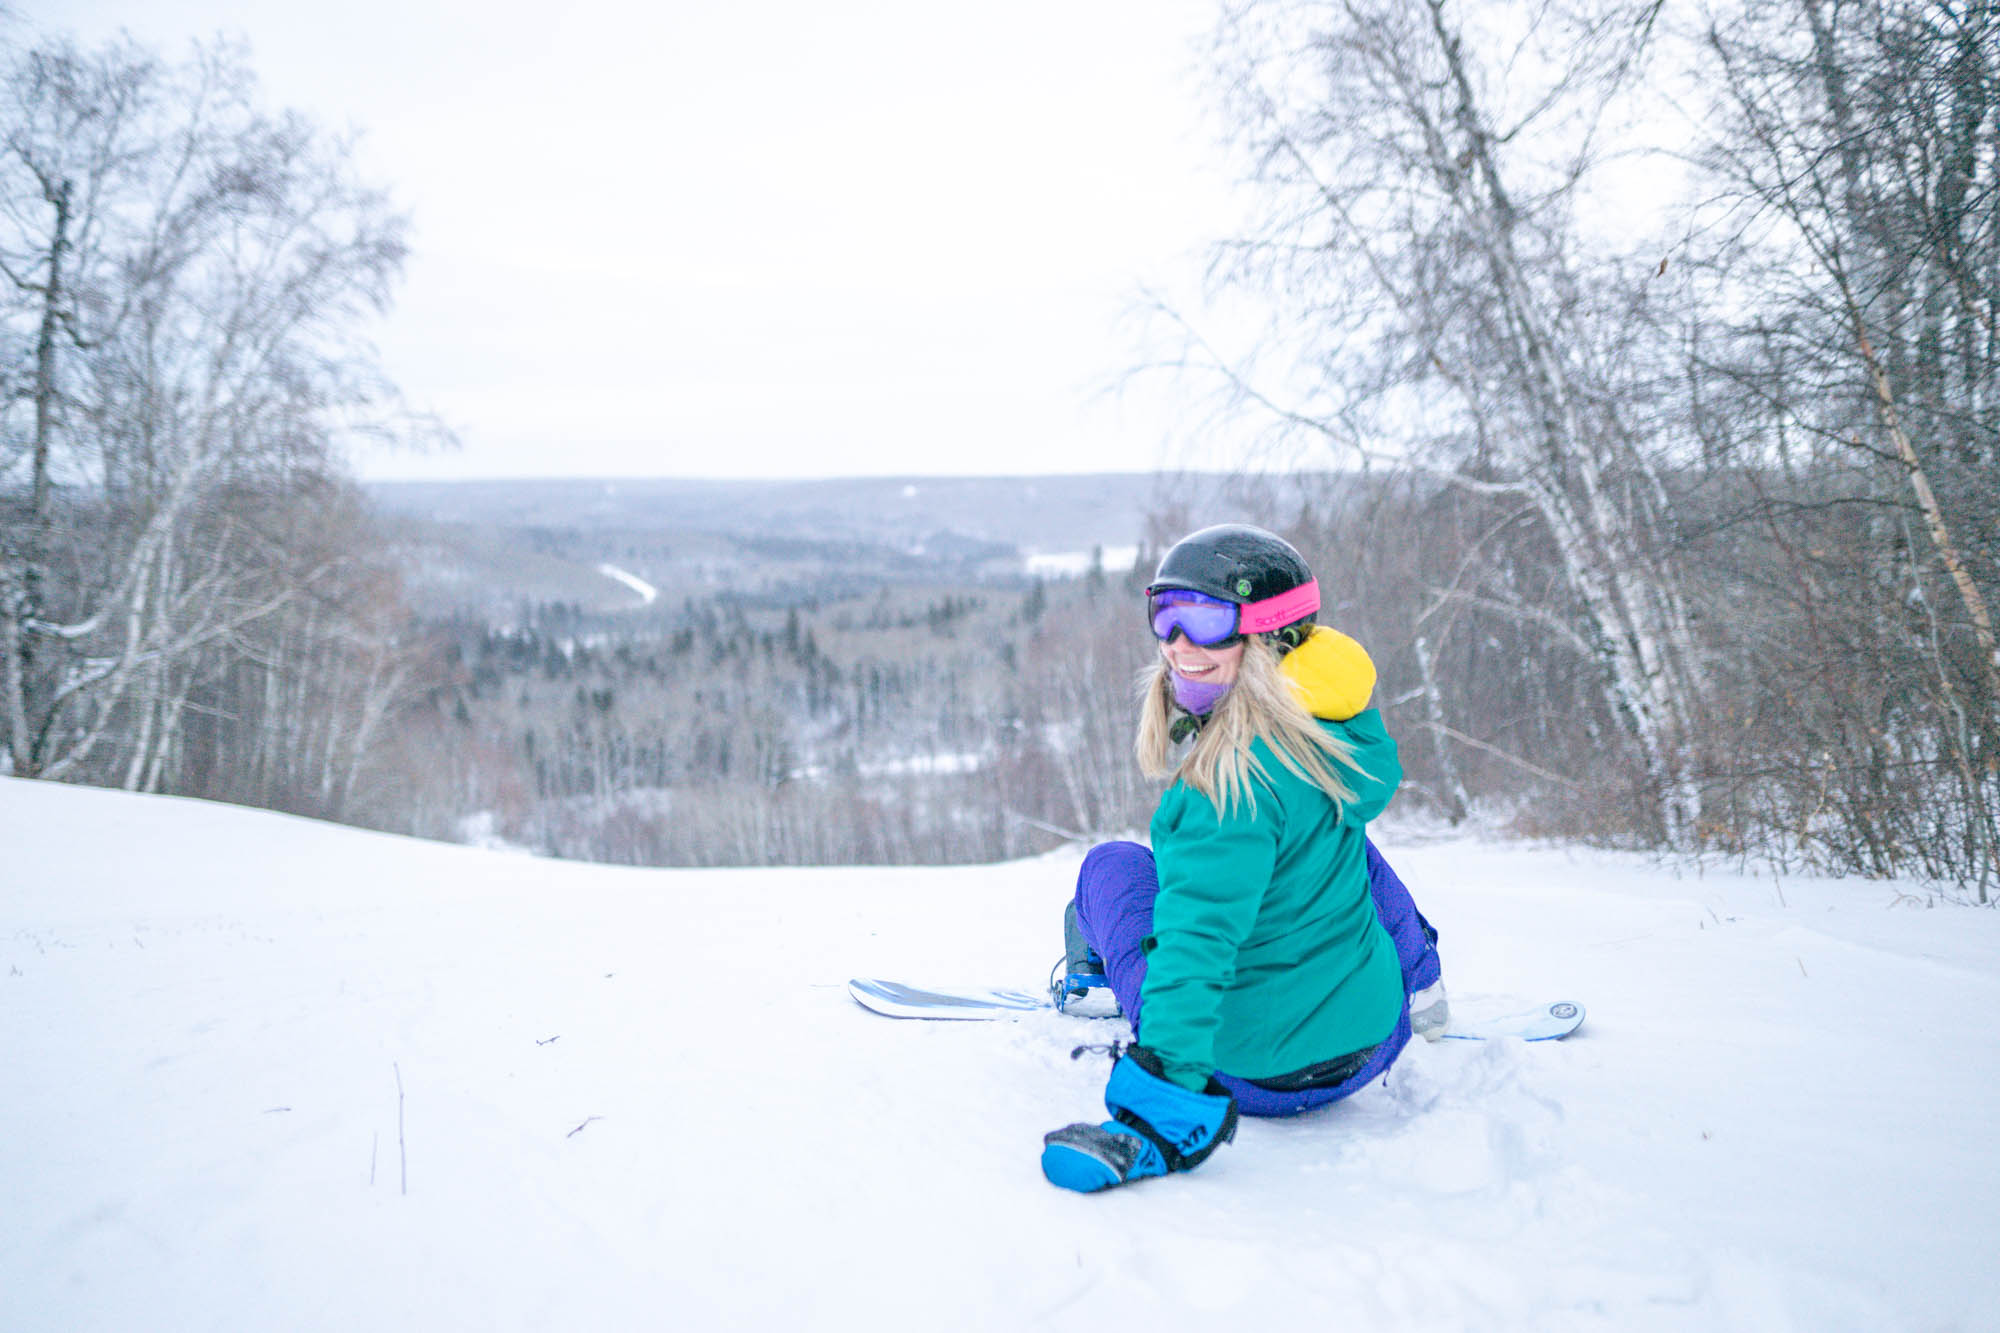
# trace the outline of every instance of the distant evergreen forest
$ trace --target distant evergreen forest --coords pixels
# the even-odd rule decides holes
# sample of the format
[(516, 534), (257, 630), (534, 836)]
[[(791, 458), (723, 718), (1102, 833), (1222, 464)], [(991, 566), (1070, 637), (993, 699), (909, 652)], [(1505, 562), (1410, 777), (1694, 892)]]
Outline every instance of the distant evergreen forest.
[[(845, 602), (766, 608), (719, 600), (688, 601), (652, 629), (614, 628), (572, 606), (546, 605), (505, 628), (463, 618), (438, 626), (455, 682), (437, 693), (452, 762), (464, 768), (447, 789), (477, 792), (492, 835), (554, 854), (633, 864), (699, 865), (952, 862), (998, 859), (1044, 850), (1071, 836), (1142, 823), (1149, 810), (1128, 754), (1132, 686), (1147, 649), (1130, 577), (1101, 575), (1022, 587), (887, 586)], [(1078, 652), (1079, 641), (1102, 641), (1097, 652)]]

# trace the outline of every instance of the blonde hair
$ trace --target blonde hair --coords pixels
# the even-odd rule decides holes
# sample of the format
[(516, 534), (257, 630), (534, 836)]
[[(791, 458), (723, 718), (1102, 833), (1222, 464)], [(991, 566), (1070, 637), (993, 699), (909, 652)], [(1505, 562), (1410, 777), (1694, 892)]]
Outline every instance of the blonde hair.
[(1255, 817), (1253, 778), (1268, 780), (1268, 774), (1251, 745), (1261, 737), (1284, 766), (1343, 805), (1356, 795), (1340, 774), (1341, 767), (1360, 772), (1350, 744), (1319, 725), (1306, 706), (1297, 687), (1280, 670), (1280, 655), (1265, 635), (1248, 636), (1235, 681), (1208, 716), (1189, 749), (1175, 761), (1174, 705), (1171, 670), (1163, 657), (1141, 676), (1141, 710), (1134, 752), (1147, 777), (1177, 779), (1210, 799), (1219, 815), (1226, 816), (1240, 799)]

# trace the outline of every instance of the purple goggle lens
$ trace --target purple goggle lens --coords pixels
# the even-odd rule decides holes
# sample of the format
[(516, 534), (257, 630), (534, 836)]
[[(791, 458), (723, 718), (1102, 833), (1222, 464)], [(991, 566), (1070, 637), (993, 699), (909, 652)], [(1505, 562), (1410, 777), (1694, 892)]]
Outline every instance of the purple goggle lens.
[(1154, 634), (1163, 642), (1170, 642), (1177, 630), (1200, 647), (1222, 646), (1245, 634), (1265, 633), (1290, 625), (1319, 610), (1320, 600), (1316, 579), (1270, 597), (1242, 605), (1190, 589), (1156, 589), (1149, 593), (1148, 610)]
[(1190, 589), (1162, 589), (1149, 596), (1149, 616), (1154, 634), (1161, 642), (1169, 642), (1177, 631), (1183, 634), (1194, 644), (1205, 647), (1221, 645), (1237, 637), (1240, 614), (1238, 604)]

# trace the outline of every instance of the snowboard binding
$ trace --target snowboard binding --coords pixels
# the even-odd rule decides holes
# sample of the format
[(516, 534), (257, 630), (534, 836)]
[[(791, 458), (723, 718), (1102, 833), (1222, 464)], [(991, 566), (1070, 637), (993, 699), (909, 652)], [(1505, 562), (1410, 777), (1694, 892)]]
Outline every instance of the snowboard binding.
[(1051, 1000), (1058, 1011), (1066, 1012), (1070, 1003), (1087, 995), (1094, 989), (1109, 989), (1102, 959), (1083, 937), (1077, 921), (1076, 905), (1073, 901), (1066, 906), (1064, 917), (1065, 955), (1051, 970), (1049, 985)]

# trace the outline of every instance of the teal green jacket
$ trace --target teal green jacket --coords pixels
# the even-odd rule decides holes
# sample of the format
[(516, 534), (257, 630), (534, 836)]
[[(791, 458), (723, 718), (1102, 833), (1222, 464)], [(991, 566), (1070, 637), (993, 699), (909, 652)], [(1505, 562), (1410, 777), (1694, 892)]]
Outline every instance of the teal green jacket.
[(1398, 957), (1372, 902), (1365, 857), (1364, 825), (1386, 807), (1402, 777), (1401, 765), (1378, 712), (1370, 709), (1341, 722), (1322, 718), (1320, 724), (1350, 742), (1362, 771), (1342, 770), (1356, 799), (1340, 805), (1281, 763), (1261, 739), (1252, 748), (1264, 771), (1253, 778), (1254, 808), (1240, 801), (1221, 816), (1209, 798), (1177, 781), (1164, 795), (1150, 826), (1160, 880), (1142, 995), (1140, 1040), (1158, 1053), (1174, 1081), (1196, 1088), (1215, 1070), (1246, 1079), (1271, 1078), (1374, 1045), (1392, 1035), (1405, 999)]

